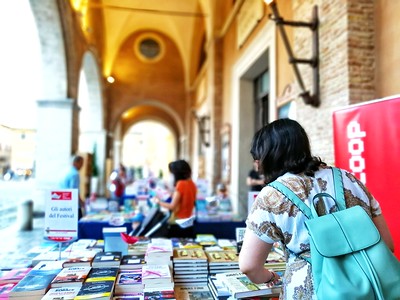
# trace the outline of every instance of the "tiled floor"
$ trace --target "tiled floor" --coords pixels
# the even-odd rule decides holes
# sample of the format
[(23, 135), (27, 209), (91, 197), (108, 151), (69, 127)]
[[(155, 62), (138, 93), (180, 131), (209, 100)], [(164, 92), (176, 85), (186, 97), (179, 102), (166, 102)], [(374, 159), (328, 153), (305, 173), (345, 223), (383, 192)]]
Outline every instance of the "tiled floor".
[[(7, 228), (0, 230), (0, 269), (9, 267), (12, 262), (20, 258), (22, 259), (26, 257), (26, 253), (35, 247), (49, 242), (44, 239), (44, 217), (35, 217), (33, 220), (33, 226), (32, 230), (20, 230), (19, 226), (17, 223)], [(107, 203), (105, 199), (99, 199), (93, 205), (93, 209), (102, 209), (106, 208)]]
[(33, 248), (40, 245), (44, 242), (43, 238), (44, 218), (40, 217), (41, 218), (33, 218), (33, 229), (25, 231), (19, 229), (16, 224), (12, 226), (5, 229), (0, 230), (0, 268), (7, 267), (9, 266), (11, 261), (14, 261), (19, 258), (23, 258), (25, 253), (26, 253)]

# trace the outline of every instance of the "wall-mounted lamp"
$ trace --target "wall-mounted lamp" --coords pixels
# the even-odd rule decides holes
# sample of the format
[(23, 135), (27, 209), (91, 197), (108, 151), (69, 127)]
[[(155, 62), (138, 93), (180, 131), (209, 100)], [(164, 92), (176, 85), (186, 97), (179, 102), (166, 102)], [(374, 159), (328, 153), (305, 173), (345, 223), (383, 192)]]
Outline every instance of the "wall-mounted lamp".
[(193, 112), (193, 116), (196, 120), (198, 124), (199, 132), (200, 139), (202, 144), (206, 147), (209, 147), (210, 145), (210, 116), (202, 115), (204, 116), (198, 116), (194, 110)]
[[(319, 23), (318, 16), (318, 9), (316, 5), (313, 8), (312, 18), (310, 22), (294, 21), (287, 21), (282, 18), (279, 13), (275, 0), (264, 0), (271, 10), (273, 15), (269, 18), (274, 21), (277, 25), (285, 46), (289, 58), (289, 62), (292, 66), (301, 91), (300, 95), (305, 103), (316, 107), (320, 106), (319, 74), (319, 50), (318, 27)], [(312, 59), (305, 59), (295, 58), (292, 50), (284, 27), (285, 25), (297, 27), (308, 27), (312, 32)], [(313, 94), (311, 95), (309, 91), (305, 89), (304, 83), (297, 64), (306, 64), (310, 65), (313, 71)]]

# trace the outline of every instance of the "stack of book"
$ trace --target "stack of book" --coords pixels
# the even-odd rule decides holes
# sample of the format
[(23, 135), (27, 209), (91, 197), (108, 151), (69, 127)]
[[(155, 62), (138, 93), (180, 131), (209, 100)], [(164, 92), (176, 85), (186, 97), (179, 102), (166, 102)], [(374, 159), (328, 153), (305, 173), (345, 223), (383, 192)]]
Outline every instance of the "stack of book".
[(233, 250), (222, 250), (218, 251), (205, 251), (208, 258), (209, 272), (212, 275), (219, 273), (229, 272), (230, 271), (239, 270), (239, 265), (237, 252)]
[(182, 238), (172, 237), (171, 240), (173, 248), (190, 248), (203, 249), (203, 247), (192, 238)]
[(27, 267), (23, 267), (21, 268), (16, 268), (6, 271), (2, 271), (0, 277), (0, 299), (8, 299), (10, 291), (14, 288), (15, 285), (27, 275), (32, 268)]
[(144, 289), (144, 286), (142, 282), (142, 268), (138, 268), (140, 269), (121, 270), (119, 271), (116, 282), (115, 287), (115, 295), (120, 295), (136, 293), (140, 292), (142, 293)]
[(217, 245), (218, 242), (216, 237), (212, 234), (197, 234), (196, 237), (195, 241), (204, 248)]
[(217, 275), (210, 275), (208, 278), (208, 287), (210, 291), (214, 298), (214, 299), (223, 300), (227, 300), (230, 296), (231, 295), (229, 291), (225, 286), (220, 279), (215, 276)]
[[(282, 287), (282, 282), (276, 284), (272, 287), (268, 287), (266, 283), (260, 284), (256, 284), (250, 281), (250, 280), (246, 275), (239, 271), (235, 272), (219, 273), (215, 275), (218, 280), (225, 286), (233, 298), (236, 299), (254, 297), (278, 297)], [(277, 271), (279, 275), (283, 276), (283, 272)]]
[(173, 271), (174, 283), (177, 285), (186, 285), (191, 283), (196, 284), (207, 284), (208, 268), (208, 262), (207, 257), (203, 249), (195, 248), (178, 248), (173, 250)]
[(103, 267), (99, 268), (92, 268), (87, 278), (78, 293), (74, 299), (77, 300), (86, 300), (90, 299), (103, 300), (107, 300), (112, 299), (116, 280), (119, 269), (118, 267)]
[(62, 287), (52, 288), (49, 290), (47, 292), (41, 299), (42, 300), (73, 300), (78, 293), (81, 288), (81, 286), (70, 286), (68, 287)]
[(210, 300), (214, 300), (214, 298), (206, 284), (199, 284), (195, 285), (183, 285), (175, 286), (175, 291), (174, 289), (176, 299), (180, 300), (183, 299), (181, 300), (189, 299), (187, 300), (193, 299)]
[(147, 237), (136, 237), (139, 239), (136, 243), (132, 244), (128, 244), (128, 254), (137, 255), (141, 255), (146, 253), (149, 243), (150, 245), (151, 239)]
[(101, 251), (103, 252), (98, 252), (95, 256), (92, 262), (92, 267), (100, 267), (98, 268), (105, 267), (119, 267), (121, 262), (122, 257), (122, 253), (119, 251), (109, 251), (105, 252)]
[(90, 266), (78, 266), (76, 267), (71, 267), (63, 268), (56, 276), (53, 280), (52, 279), (51, 286), (52, 288), (59, 287), (81, 286), (88, 276), (89, 272), (90, 272), (91, 268)]
[(167, 264), (161, 264), (157, 265), (153, 264), (147, 264), (142, 267), (142, 282), (144, 286), (144, 292), (163, 291), (170, 291), (174, 289), (174, 284), (172, 276), (170, 266)]
[(62, 261), (43, 261), (36, 264), (36, 266), (29, 271), (26, 276), (17, 283), (8, 294), (10, 299), (23, 299), (17, 297), (25, 297), (33, 300), (37, 299), (41, 299), (49, 289), (52, 281), (56, 276), (62, 269)]
[(172, 243), (170, 239), (162, 238), (153, 238), (150, 243), (149, 243), (146, 251), (145, 258), (147, 264), (163, 264), (171, 262), (171, 259), (173, 255), (173, 250)]
[(141, 269), (144, 264), (146, 264), (145, 258), (145, 254), (133, 255), (134, 254), (123, 255), (119, 268), (121, 269), (119, 270), (125, 270), (136, 269), (140, 268)]

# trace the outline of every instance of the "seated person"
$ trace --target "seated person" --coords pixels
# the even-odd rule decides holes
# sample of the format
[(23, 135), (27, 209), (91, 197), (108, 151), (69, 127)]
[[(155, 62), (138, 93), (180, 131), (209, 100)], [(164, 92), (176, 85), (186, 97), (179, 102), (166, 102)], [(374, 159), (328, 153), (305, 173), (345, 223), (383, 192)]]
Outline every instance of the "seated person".
[(225, 184), (221, 183), (217, 185), (217, 196), (219, 204), (219, 212), (232, 212), (232, 206), (230, 197), (229, 197), (227, 189)]

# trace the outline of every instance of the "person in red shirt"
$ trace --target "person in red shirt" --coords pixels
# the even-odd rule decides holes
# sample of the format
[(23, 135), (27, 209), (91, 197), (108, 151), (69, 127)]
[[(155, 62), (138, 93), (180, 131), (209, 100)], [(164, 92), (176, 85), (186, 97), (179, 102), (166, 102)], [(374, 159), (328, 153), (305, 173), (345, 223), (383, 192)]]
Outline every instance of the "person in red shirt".
[(174, 187), (175, 189), (172, 196), (172, 201), (169, 203), (160, 201), (158, 198), (154, 201), (161, 206), (170, 210), (172, 214), (169, 223), (168, 237), (193, 237), (193, 226), (182, 228), (174, 222), (177, 219), (183, 219), (191, 217), (194, 212), (195, 203), (197, 192), (197, 188), (191, 177), (192, 173), (190, 165), (184, 160), (178, 160), (168, 164), (169, 170), (174, 177)]

